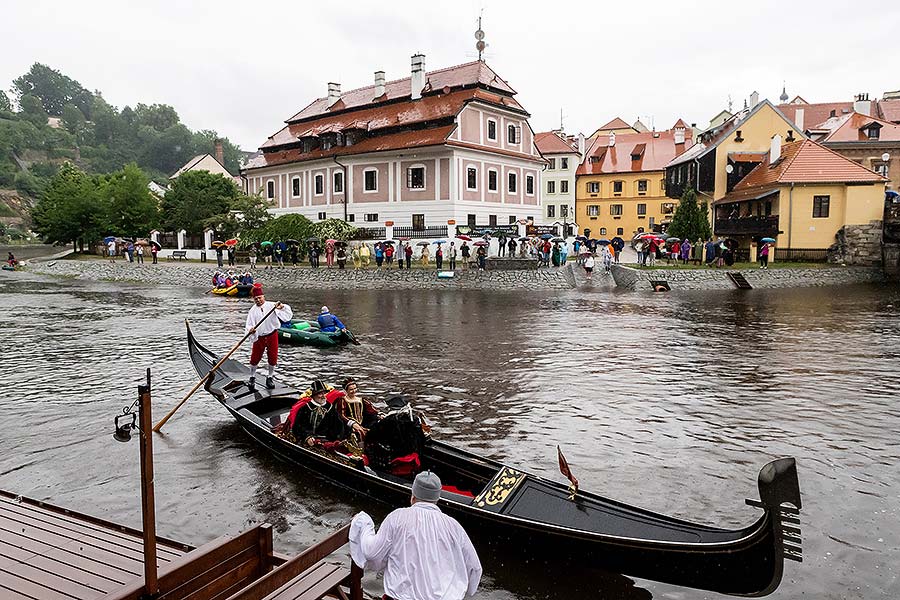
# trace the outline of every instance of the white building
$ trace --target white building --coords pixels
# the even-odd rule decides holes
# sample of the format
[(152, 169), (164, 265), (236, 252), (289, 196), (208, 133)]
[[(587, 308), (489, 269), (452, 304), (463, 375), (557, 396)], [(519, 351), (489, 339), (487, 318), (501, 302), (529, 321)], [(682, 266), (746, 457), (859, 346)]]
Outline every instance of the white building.
[(541, 175), (541, 194), (542, 214), (539, 222), (550, 225), (558, 223), (567, 225), (572, 224), (569, 231), (574, 231), (576, 170), (581, 162), (585, 149), (585, 139), (582, 133), (577, 136), (566, 136), (564, 132), (558, 130), (535, 134), (535, 144), (548, 163)]
[(545, 163), (535, 147), (528, 114), (513, 96), (517, 93), (482, 60), (426, 73), (422, 54), (412, 56), (410, 77), (386, 82), (384, 72), (376, 71), (373, 85), (342, 93), (340, 83), (328, 83), (328, 96), (317, 99), (288, 119), (283, 127), (261, 146), (262, 154), (249, 160), (242, 172), (248, 194), (260, 192), (273, 203), (273, 214), (300, 213), (313, 220), (338, 218), (372, 230), (372, 237), (380, 237), (389, 226), (395, 235), (422, 238), (453, 234), (447, 228), (465, 225), (473, 227), (511, 225), (522, 219), (537, 218), (540, 210), (539, 176)]

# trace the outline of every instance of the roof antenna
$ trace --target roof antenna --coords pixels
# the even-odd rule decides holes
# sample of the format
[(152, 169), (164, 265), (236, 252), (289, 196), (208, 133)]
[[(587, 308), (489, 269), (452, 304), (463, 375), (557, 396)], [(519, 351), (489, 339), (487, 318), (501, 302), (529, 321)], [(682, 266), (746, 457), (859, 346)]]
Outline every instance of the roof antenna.
[(478, 52), (478, 61), (481, 62), (483, 61), (482, 54), (486, 47), (486, 43), (484, 41), (485, 34), (482, 28), (482, 18), (483, 10), (482, 8), (478, 18), (478, 28), (475, 33), (475, 38), (477, 41), (475, 46)]
[(731, 113), (733, 112), (732, 109), (733, 104), (732, 101), (731, 95), (729, 93), (728, 98), (728, 112)]

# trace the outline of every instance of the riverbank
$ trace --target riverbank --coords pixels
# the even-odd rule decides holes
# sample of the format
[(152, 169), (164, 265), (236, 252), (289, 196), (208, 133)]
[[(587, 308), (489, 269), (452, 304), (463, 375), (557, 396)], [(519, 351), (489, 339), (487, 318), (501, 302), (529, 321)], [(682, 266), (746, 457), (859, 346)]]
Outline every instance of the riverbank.
[(786, 267), (767, 269), (745, 269), (737, 270), (725, 268), (691, 269), (639, 269), (622, 265), (612, 265), (612, 276), (617, 288), (632, 290), (652, 290), (654, 281), (666, 281), (672, 290), (680, 289), (691, 290), (736, 289), (736, 283), (729, 277), (728, 273), (739, 273), (754, 288), (797, 288), (860, 284), (885, 281), (882, 270), (865, 267), (822, 266), (814, 268), (794, 268)]
[[(296, 267), (257, 269), (254, 276), (263, 283), (283, 288), (305, 289), (469, 289), (510, 290), (563, 290), (575, 288), (576, 283), (572, 266), (556, 269), (502, 270), (490, 271), (456, 270), (451, 278), (439, 278), (436, 269), (419, 268), (410, 270), (393, 268), (339, 269)], [(48, 275), (92, 280), (155, 284), (188, 287), (209, 287), (216, 264), (163, 261), (156, 265), (148, 263), (138, 264), (120, 260), (113, 262), (101, 259), (89, 260), (61, 260), (33, 263), (27, 268), (31, 272)]]

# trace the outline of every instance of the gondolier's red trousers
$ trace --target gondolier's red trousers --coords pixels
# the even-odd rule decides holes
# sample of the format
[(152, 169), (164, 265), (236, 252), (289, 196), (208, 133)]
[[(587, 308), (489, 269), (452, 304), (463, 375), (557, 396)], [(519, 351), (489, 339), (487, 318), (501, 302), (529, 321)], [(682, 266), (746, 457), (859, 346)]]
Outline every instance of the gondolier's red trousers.
[(273, 365), (277, 365), (278, 349), (278, 332), (277, 330), (265, 336), (260, 337), (253, 343), (251, 351), (250, 364), (254, 366), (258, 365), (262, 357), (264, 351), (266, 352), (268, 364)]

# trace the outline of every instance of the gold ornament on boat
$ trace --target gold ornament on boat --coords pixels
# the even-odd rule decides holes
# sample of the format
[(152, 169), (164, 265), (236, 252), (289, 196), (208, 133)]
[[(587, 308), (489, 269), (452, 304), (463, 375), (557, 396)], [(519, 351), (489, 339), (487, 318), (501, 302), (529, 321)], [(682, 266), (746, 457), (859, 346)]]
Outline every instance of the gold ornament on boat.
[(498, 474), (489, 485), (475, 500), (475, 504), (480, 507), (491, 506), (497, 506), (503, 504), (512, 492), (516, 490), (519, 485), (525, 478), (525, 474), (508, 467), (503, 467)]

